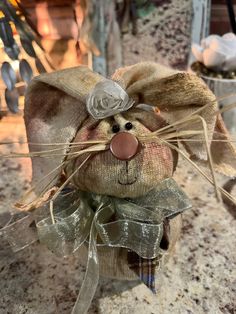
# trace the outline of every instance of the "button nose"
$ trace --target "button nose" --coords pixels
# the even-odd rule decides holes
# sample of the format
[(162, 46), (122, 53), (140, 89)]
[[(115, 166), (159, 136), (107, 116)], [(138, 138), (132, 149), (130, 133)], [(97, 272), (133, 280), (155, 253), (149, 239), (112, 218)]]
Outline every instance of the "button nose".
[(127, 132), (120, 132), (113, 137), (110, 144), (110, 150), (111, 152), (117, 159), (122, 160), (129, 160), (131, 159), (137, 154), (139, 146), (139, 142), (137, 138), (133, 135)]

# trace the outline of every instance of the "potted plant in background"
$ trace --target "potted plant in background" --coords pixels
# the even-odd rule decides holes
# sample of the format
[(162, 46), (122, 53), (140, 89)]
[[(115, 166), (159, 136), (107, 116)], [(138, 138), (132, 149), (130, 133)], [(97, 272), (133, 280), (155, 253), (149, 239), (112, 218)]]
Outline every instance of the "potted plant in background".
[[(219, 101), (220, 108), (231, 103), (236, 103), (236, 35), (232, 33), (228, 33), (222, 36), (214, 35), (208, 36), (201, 41), (201, 45), (195, 44), (192, 45), (192, 52), (196, 60), (191, 66), (191, 69), (196, 73), (202, 77), (209, 87), (215, 94), (216, 96), (220, 98), (228, 95), (230, 97), (226, 97)], [(226, 125), (232, 134), (236, 134), (236, 108), (229, 111), (224, 112), (223, 116)]]

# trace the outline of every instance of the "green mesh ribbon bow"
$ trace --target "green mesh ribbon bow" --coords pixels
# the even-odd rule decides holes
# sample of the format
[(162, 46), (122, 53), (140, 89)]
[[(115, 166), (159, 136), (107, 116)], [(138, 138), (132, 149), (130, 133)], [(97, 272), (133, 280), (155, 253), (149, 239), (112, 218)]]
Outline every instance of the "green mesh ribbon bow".
[[(126, 248), (134, 252), (139, 256), (145, 259), (153, 259), (160, 255), (160, 244), (163, 234), (163, 225), (164, 219), (171, 218), (185, 210), (191, 207), (189, 200), (185, 194), (178, 186), (172, 178), (169, 178), (164, 180), (153, 190), (144, 196), (133, 199), (123, 199), (74, 190), (66, 190), (55, 200), (54, 207), (54, 216), (55, 222), (53, 222), (49, 213), (49, 203), (16, 222), (10, 224), (2, 230), (3, 233), (10, 243), (15, 251), (22, 249), (38, 239), (50, 249), (51, 251), (60, 256), (65, 256), (73, 253), (83, 244), (88, 245), (88, 259), (85, 277), (78, 297), (72, 313), (74, 314), (87, 312), (97, 287), (99, 276), (99, 262), (97, 250), (97, 246), (119, 247)], [(29, 227), (34, 220), (36, 223), (37, 234)], [(17, 239), (20, 232), (21, 240)]]

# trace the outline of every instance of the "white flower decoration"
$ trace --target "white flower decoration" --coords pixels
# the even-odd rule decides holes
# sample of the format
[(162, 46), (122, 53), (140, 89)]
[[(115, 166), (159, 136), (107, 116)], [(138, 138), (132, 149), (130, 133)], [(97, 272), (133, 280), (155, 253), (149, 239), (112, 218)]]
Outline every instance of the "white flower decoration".
[(106, 79), (96, 84), (92, 91), (88, 95), (86, 100), (86, 104), (88, 112), (96, 119), (102, 119), (116, 114), (121, 112), (126, 111), (133, 106), (135, 102), (129, 98), (128, 94), (122, 89), (120, 85), (115, 82), (111, 80)]
[(217, 35), (211, 35), (207, 37), (201, 41), (201, 46), (194, 44), (192, 46), (192, 52), (198, 61), (204, 64), (207, 68), (211, 68), (216, 70), (225, 71), (232, 71), (236, 70), (236, 38), (235, 34), (231, 33), (227, 33), (221, 37)]

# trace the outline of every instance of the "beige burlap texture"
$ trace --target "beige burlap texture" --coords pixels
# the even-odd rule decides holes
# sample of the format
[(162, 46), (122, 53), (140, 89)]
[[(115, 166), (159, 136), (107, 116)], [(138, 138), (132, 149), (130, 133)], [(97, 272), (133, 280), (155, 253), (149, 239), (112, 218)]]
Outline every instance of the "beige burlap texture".
[[(29, 86), (26, 96), (25, 111), (25, 120), (30, 152), (46, 150), (44, 144), (52, 144), (46, 148), (57, 149), (56, 143), (65, 143), (57, 155), (80, 150), (85, 147), (70, 148), (70, 142), (81, 142), (91, 140), (109, 140), (113, 137), (112, 126), (117, 123), (124, 132), (125, 123), (130, 122), (135, 126), (129, 132), (136, 136), (150, 134), (168, 124), (175, 123), (200, 108), (205, 108), (197, 114), (206, 121), (209, 141), (213, 139), (225, 139), (229, 137), (217, 112), (217, 102), (215, 97), (202, 80), (193, 74), (176, 71), (154, 63), (145, 62), (117, 70), (112, 78), (122, 87), (136, 103), (130, 110), (99, 121), (90, 116), (86, 109), (86, 97), (96, 84), (104, 78), (85, 67), (72, 68), (36, 77)], [(73, 179), (73, 184), (81, 190), (119, 197), (136, 197), (144, 195), (164, 179), (172, 176), (177, 160), (176, 153), (156, 139), (143, 145), (141, 152), (129, 162), (117, 160), (109, 150), (94, 154)], [(136, 275), (132, 273), (127, 264), (127, 251), (123, 249), (99, 248), (100, 274), (113, 277), (127, 279), (136, 279)], [(211, 142), (211, 149), (215, 169), (232, 176), (236, 175), (236, 169), (235, 148), (228, 142)], [(50, 158), (32, 157), (33, 174), (33, 184), (56, 168), (66, 157), (63, 155)], [(187, 152), (196, 159), (204, 161), (207, 157), (204, 141), (188, 142), (183, 141)], [(173, 248), (180, 230), (180, 216), (171, 220), (169, 242), (169, 251)], [(62, 171), (59, 167), (56, 172), (47, 177), (47, 182), (39, 184), (35, 190), (37, 196), (45, 187), (49, 188), (56, 184), (61, 176)], [(202, 123), (200, 119), (174, 128), (178, 130), (202, 130)], [(84, 159), (82, 155), (63, 170), (63, 174), (68, 177)], [(135, 107), (141, 104), (146, 104), (160, 109), (159, 115), (152, 111), (146, 111)], [(86, 246), (81, 251), (81, 261), (86, 263)], [(203, 139), (203, 135), (195, 135), (195, 139)]]

